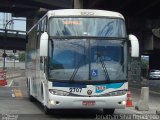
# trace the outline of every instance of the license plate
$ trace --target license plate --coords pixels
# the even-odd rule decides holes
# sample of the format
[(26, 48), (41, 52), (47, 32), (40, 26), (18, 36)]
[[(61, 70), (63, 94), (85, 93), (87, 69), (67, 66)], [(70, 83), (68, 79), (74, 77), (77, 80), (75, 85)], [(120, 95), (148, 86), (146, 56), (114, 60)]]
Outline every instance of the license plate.
[(95, 101), (84, 101), (83, 100), (82, 105), (87, 106), (91, 106), (95, 105)]

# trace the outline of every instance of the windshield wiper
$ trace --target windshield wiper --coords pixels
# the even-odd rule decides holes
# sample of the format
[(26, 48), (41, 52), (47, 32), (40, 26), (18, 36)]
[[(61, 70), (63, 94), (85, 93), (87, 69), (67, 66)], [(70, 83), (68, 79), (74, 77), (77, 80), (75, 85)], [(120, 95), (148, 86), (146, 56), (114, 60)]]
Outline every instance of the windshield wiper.
[(106, 80), (110, 81), (110, 80), (107, 69), (104, 62), (102, 58), (102, 55), (99, 53), (97, 53), (97, 57), (100, 58), (100, 61), (105, 74)]
[(78, 63), (70, 79), (70, 82), (74, 82), (73, 81), (75, 77), (75, 75), (76, 75), (81, 63), (83, 57), (82, 56)]

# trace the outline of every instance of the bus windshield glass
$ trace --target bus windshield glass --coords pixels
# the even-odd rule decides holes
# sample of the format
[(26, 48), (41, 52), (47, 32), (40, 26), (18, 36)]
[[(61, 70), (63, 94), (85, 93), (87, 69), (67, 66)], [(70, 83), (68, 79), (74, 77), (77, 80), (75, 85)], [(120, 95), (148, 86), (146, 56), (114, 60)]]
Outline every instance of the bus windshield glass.
[(49, 50), (49, 77), (50, 79), (72, 81), (76, 82), (77, 81), (86, 81), (86, 82), (91, 80), (94, 81), (106, 81), (110, 82), (118, 80), (126, 80), (127, 74), (126, 76), (127, 66), (125, 63), (124, 56), (124, 51), (125, 47), (124, 45), (124, 41), (116, 40), (101, 40), (77, 39), (52, 39), (51, 41), (50, 39)]
[(82, 36), (105, 37), (126, 37), (125, 23), (124, 20), (115, 18), (50, 18), (49, 23), (49, 35), (52, 36)]
[(48, 76), (50, 80), (67, 81), (74, 81), (74, 82), (78, 81), (85, 82), (89, 81), (100, 82), (113, 82), (127, 80), (127, 67), (126, 63), (127, 63), (126, 57), (127, 55), (126, 51), (127, 51), (125, 39), (126, 39), (126, 34), (124, 20), (116, 18), (50, 18), (49, 25), (49, 37), (50, 35), (49, 45)]

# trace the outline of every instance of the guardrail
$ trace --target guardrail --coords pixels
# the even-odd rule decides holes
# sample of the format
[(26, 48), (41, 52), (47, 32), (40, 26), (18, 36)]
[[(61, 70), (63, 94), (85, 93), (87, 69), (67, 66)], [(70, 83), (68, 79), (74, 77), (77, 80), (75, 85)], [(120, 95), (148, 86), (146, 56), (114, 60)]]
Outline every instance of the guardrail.
[(20, 69), (16, 68), (18, 69), (11, 68), (9, 69), (7, 69), (6, 72), (6, 78), (9, 79), (17, 77), (20, 77), (25, 75), (25, 70)]
[[(17, 35), (26, 35), (27, 32), (25, 31), (17, 30), (5, 29), (7, 30), (3, 29), (0, 29), (1, 34), (2, 33), (6, 33), (4, 32), (8, 33), (6, 34), (11, 33)], [(5, 34), (4, 35), (5, 37)]]

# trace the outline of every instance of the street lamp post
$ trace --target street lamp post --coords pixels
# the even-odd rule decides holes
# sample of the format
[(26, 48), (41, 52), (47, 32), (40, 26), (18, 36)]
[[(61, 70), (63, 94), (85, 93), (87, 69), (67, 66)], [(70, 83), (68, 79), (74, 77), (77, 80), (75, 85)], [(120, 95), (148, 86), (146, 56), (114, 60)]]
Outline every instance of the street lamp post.
[(4, 48), (3, 55), (3, 59), (4, 57), (3, 62), (3, 70), (5, 70), (5, 59), (7, 55), (6, 54), (5, 50)]
[(24, 19), (12, 19), (8, 21), (5, 25), (5, 35), (4, 39), (5, 37), (4, 44), (4, 49), (3, 53), (4, 51), (3, 56), (4, 59), (3, 64), (3, 70), (5, 70), (5, 58), (7, 55), (5, 51), (5, 40), (7, 40), (7, 26), (9, 23), (14, 21), (14, 20), (27, 21)]
[(16, 55), (15, 57), (16, 50), (13, 50), (14, 56), (14, 71), (15, 69), (15, 63)]
[(5, 28), (5, 38), (4, 36), (5, 40), (4, 38), (4, 44), (3, 57), (4, 58), (3, 63), (3, 70), (5, 70), (5, 59), (7, 55), (5, 49), (5, 42), (7, 39), (7, 25), (12, 21), (13, 21), (13, 19), (11, 20), (6, 23)]

